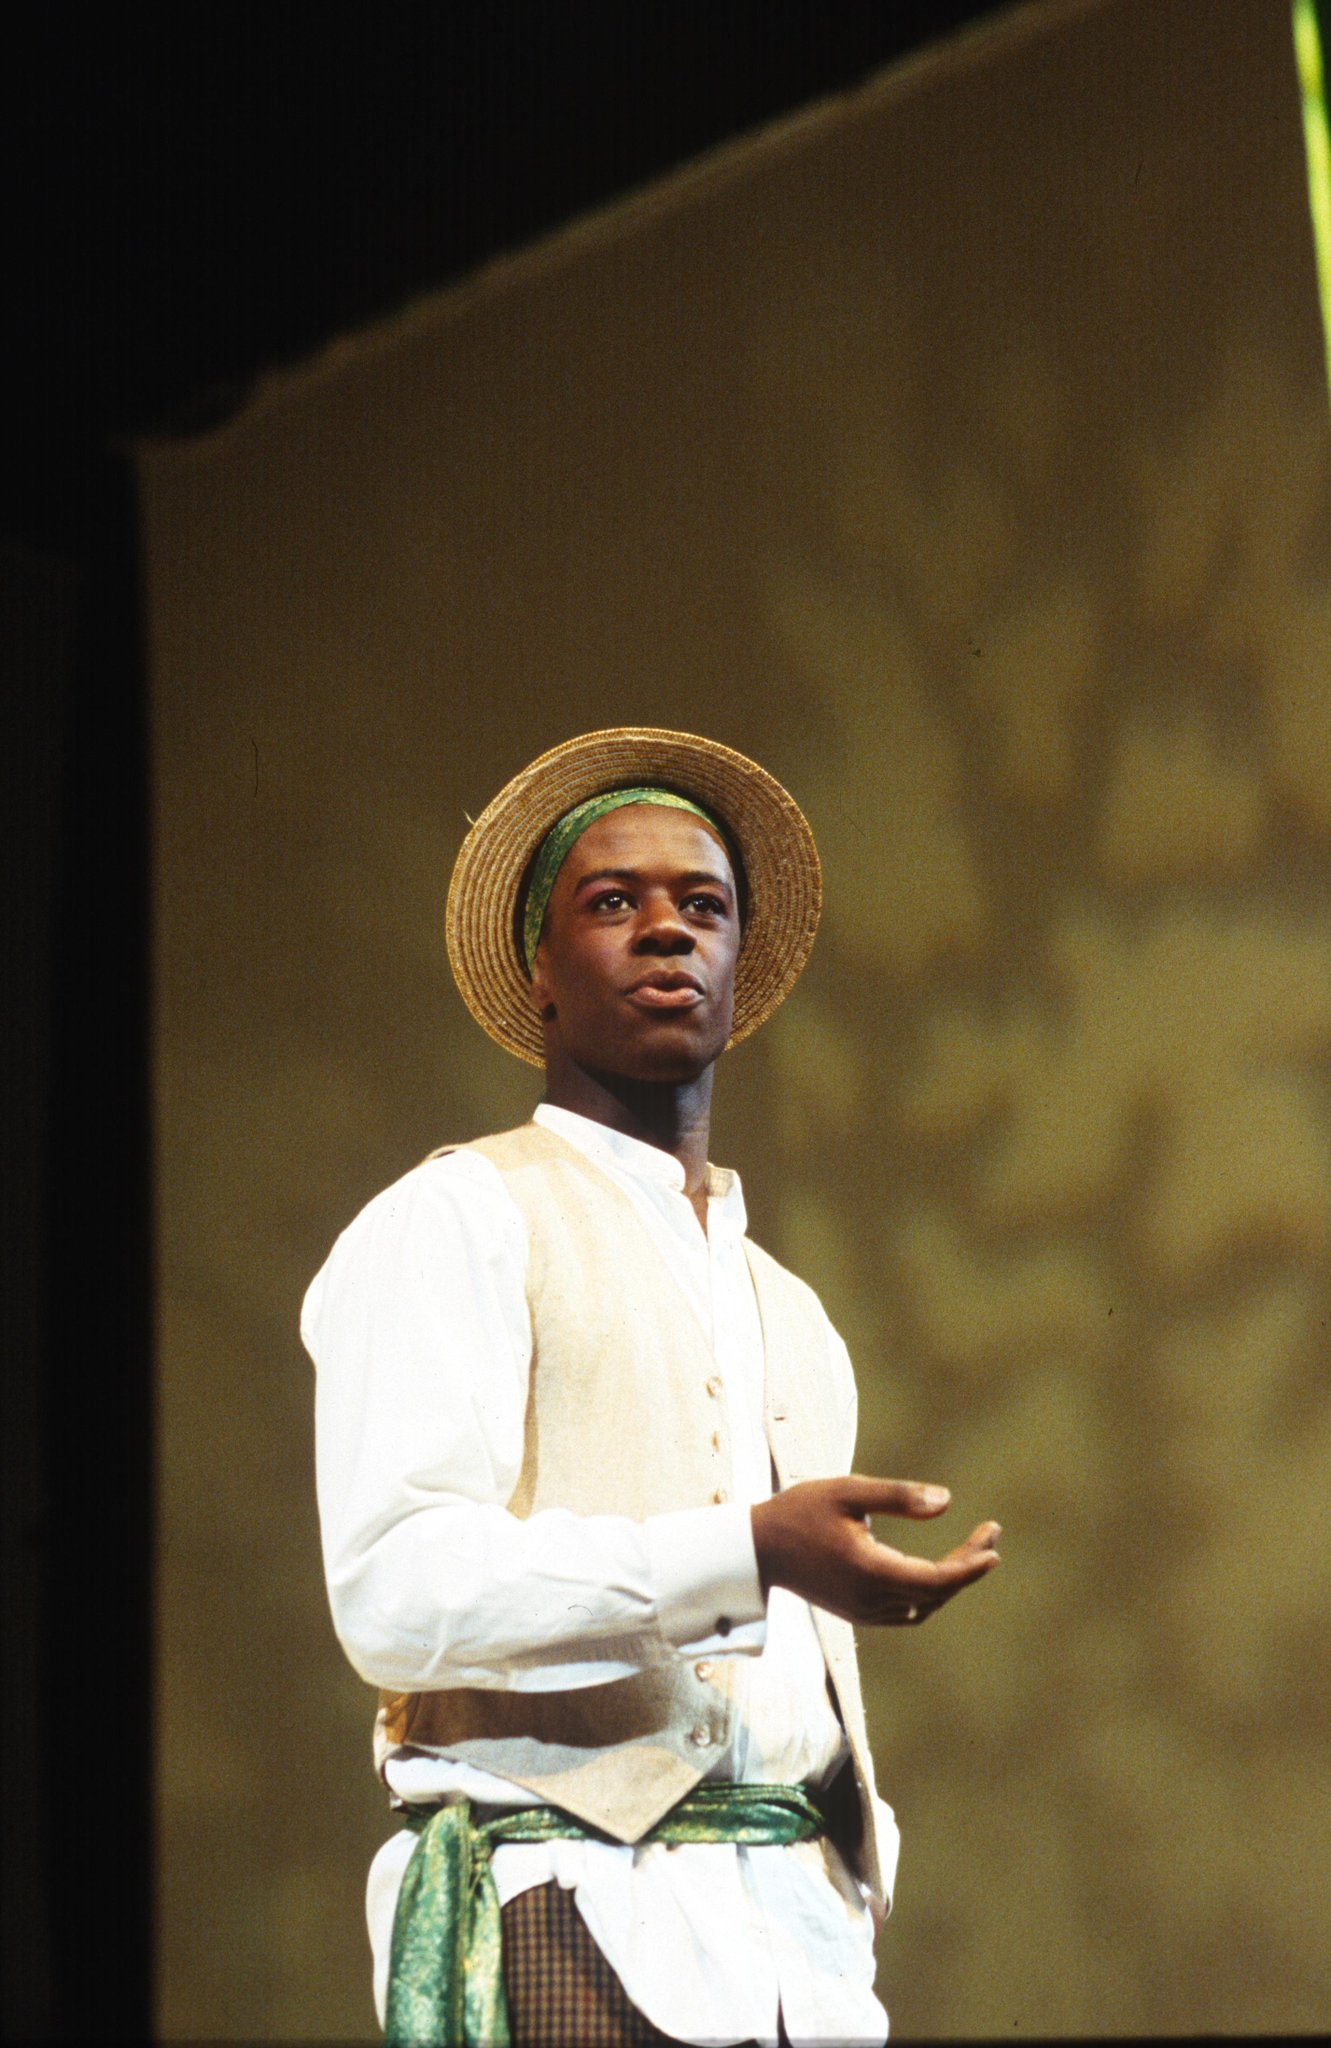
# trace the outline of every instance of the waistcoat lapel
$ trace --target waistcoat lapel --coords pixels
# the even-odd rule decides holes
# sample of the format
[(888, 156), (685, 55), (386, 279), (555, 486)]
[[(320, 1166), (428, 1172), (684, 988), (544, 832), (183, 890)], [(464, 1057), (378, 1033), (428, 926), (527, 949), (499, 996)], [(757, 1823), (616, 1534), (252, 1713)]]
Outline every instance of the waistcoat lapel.
[[(827, 1365), (827, 1333), (823, 1313), (814, 1294), (759, 1247), (745, 1241), (763, 1326), (767, 1378), (766, 1425), (775, 1468), (783, 1490), (804, 1480), (838, 1476), (846, 1469), (832, 1423), (833, 1403)], [(838, 1711), (848, 1740), (864, 1826), (859, 1858), (860, 1873), (880, 1903), (886, 1896), (873, 1768), (861, 1691), (853, 1627), (842, 1619), (812, 1604), (810, 1608)]]

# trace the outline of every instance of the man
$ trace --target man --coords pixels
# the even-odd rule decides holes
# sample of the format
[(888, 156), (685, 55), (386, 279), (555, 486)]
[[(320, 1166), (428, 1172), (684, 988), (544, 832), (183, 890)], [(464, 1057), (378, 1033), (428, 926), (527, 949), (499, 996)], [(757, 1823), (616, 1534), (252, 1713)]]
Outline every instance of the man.
[(460, 851), (448, 902), (449, 958), (472, 1013), (501, 1045), (545, 1069), (545, 1098), (523, 1129), (434, 1155), (371, 1203), (338, 1242), (307, 1296), (302, 1329), (318, 1369), (319, 1496), (330, 1597), (340, 1639), (360, 1675), (381, 1687), (377, 1763), (405, 1825), (375, 1858), (368, 1898), (379, 2010), (393, 2040), (882, 2042), (887, 2019), (874, 1994), (872, 1946), (896, 1866), (896, 1824), (874, 1790), (850, 1623), (914, 1624), (998, 1563), (992, 1522), (937, 1564), (876, 1542), (870, 1512), (927, 1518), (947, 1505), (945, 1489), (848, 1474), (856, 1397), (847, 1355), (811, 1291), (747, 1240), (738, 1178), (706, 1163), (713, 1076), (720, 1053), (771, 1015), (801, 972), (816, 928), (822, 885), (809, 826), (783, 788), (744, 756), (693, 735), (627, 728), (582, 736), (533, 762), (483, 812)]

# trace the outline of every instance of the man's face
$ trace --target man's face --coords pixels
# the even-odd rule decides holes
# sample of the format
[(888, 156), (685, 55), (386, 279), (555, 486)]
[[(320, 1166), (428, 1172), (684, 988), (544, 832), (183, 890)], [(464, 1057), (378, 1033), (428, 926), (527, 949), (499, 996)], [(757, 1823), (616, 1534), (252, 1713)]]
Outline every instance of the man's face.
[(741, 938), (735, 879), (726, 850), (717, 835), (695, 815), (661, 806), (631, 805), (610, 812), (581, 834), (562, 865), (551, 896), (532, 973), (533, 996), (549, 1040), (584, 1071), (644, 1081), (679, 1082), (696, 1079), (716, 1060), (731, 1036), (735, 970)]

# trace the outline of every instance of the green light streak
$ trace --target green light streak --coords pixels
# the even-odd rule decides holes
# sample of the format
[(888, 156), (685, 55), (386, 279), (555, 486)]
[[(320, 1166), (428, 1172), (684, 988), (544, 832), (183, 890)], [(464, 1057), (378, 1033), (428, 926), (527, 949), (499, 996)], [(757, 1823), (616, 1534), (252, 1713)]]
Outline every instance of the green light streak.
[(1329, 131), (1322, 43), (1315, 0), (1294, 0), (1293, 15), (1294, 44), (1301, 91), (1303, 120), (1308, 167), (1310, 201), (1329, 382), (1331, 386), (1331, 135)]

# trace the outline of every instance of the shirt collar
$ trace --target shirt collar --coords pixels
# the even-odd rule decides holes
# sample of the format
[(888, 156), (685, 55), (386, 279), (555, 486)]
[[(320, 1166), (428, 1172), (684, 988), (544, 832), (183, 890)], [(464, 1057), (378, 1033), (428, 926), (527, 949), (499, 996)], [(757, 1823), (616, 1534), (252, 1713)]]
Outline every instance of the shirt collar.
[[(534, 1110), (534, 1121), (569, 1142), (594, 1163), (607, 1164), (640, 1181), (653, 1183), (683, 1194), (686, 1176), (680, 1162), (664, 1150), (564, 1108), (542, 1102)], [(739, 1175), (734, 1170), (707, 1165), (707, 1189), (710, 1206), (742, 1234), (746, 1226), (747, 1217)]]

